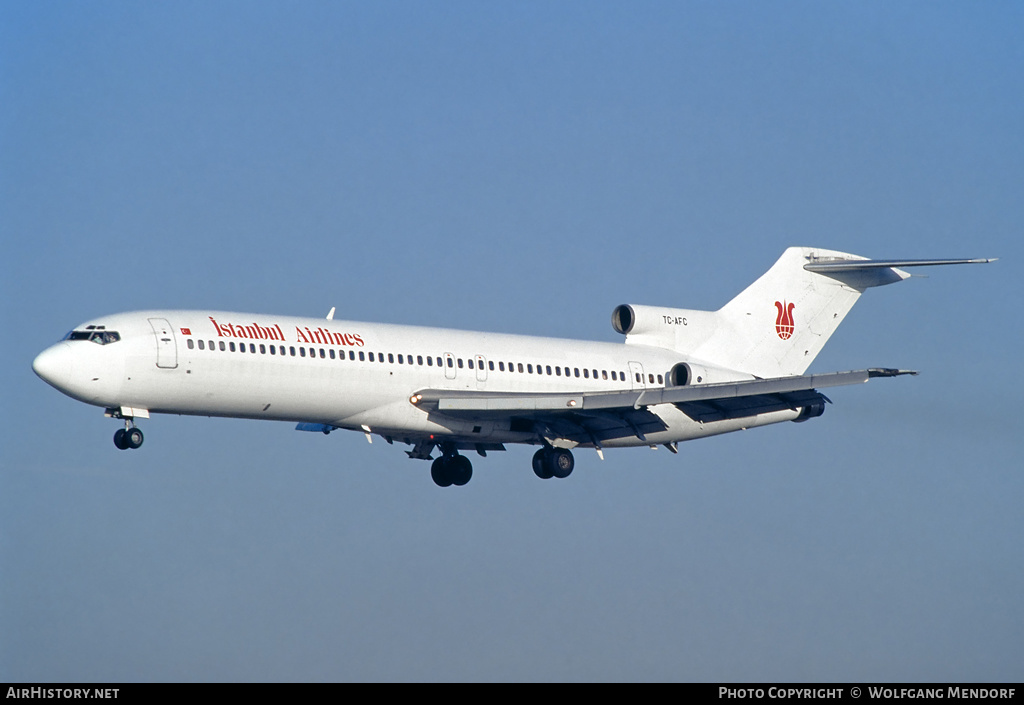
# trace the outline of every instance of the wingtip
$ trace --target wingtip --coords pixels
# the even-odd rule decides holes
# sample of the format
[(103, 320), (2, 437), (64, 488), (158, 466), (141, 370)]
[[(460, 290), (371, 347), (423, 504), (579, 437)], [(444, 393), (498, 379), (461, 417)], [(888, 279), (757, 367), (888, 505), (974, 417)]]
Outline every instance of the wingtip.
[(920, 372), (916, 370), (908, 370), (893, 368), (870, 368), (868, 371), (869, 378), (884, 377), (892, 377), (906, 375), (916, 376)]

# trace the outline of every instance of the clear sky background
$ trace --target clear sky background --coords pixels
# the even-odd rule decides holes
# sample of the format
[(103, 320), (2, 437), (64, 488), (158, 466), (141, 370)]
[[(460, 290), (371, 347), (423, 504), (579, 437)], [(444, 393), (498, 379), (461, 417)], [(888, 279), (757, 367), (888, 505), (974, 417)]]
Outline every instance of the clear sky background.
[[(1024, 424), (1021, 420), (1024, 185), (1024, 5), (1019, 2), (33, 2), (0, 3), (0, 231), (4, 330), (0, 462), (0, 681), (227, 680), (1021, 680), (1024, 676)], [(763, 272), (790, 244), (834, 248), (872, 257), (1002, 257), (996, 264), (949, 268), (866, 294), (814, 364), (812, 372), (898, 365), (923, 374), (834, 390), (824, 417), (687, 443), (679, 450), (580, 451), (570, 480), (540, 482), (530, 470), (531, 447), (474, 459), (475, 479), (463, 489), (434, 487), (427, 464), (356, 433), (300, 434), (290, 424), (177, 417), (145, 420), (146, 446), (126, 454), (111, 444), (116, 422), (48, 387), (31, 372), (31, 359), (78, 323), (101, 314), (144, 308), (206, 308), (345, 318), (615, 341), (609, 314), (620, 302), (716, 309)]]

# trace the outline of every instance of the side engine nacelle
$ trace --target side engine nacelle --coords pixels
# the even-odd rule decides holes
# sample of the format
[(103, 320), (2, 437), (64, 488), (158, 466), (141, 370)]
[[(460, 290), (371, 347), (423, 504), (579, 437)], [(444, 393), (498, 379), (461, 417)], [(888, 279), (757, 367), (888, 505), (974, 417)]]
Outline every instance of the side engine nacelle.
[(803, 422), (809, 419), (821, 416), (824, 412), (825, 408), (825, 404), (824, 400), (820, 400), (806, 406), (802, 407), (799, 416), (792, 421), (797, 422)]
[(707, 384), (742, 381), (755, 379), (752, 375), (710, 366), (702, 363), (689, 361), (675, 364), (668, 373), (666, 377), (666, 386), (683, 386), (699, 384)]
[[(665, 348), (679, 352), (684, 360), (715, 332), (715, 312), (636, 305), (621, 305), (612, 310), (612, 328), (626, 337), (626, 344)], [(691, 359), (674, 365), (667, 375), (666, 385), (671, 386), (680, 386), (749, 380), (754, 379), (753, 375), (714, 366), (701, 361)]]
[(679, 350), (693, 350), (711, 336), (715, 329), (715, 312), (625, 304), (616, 307), (612, 314), (612, 326), (615, 331), (626, 336), (626, 344), (648, 345)]

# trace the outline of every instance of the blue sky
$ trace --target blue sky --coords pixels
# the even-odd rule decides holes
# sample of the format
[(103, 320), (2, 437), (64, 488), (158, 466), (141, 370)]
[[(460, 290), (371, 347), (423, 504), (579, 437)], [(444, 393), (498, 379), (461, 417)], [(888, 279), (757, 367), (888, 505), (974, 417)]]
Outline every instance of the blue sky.
[[(1024, 6), (1012, 3), (310, 2), (4, 3), (0, 9), (0, 233), (4, 291), (3, 440), (0, 453), (0, 681), (227, 680), (1021, 680), (1024, 646), (1020, 322), (1024, 163)], [(921, 369), (922, 375), (836, 390), (823, 418), (683, 444), (678, 456), (642, 449), (579, 454), (571, 480), (545, 483), (532, 476), (528, 447), (479, 459), (468, 487), (442, 491), (429, 480), (428, 464), (358, 434), (297, 434), (288, 424), (168, 417), (146, 421), (144, 449), (120, 454), (102, 412), (65, 398), (32, 375), (31, 359), (77, 323), (100, 314), (143, 308), (207, 308), (343, 318), (611, 340), (610, 312), (620, 302), (716, 309), (764, 271), (788, 245), (811, 245), (878, 257), (1001, 256), (998, 264), (944, 269), (865, 295), (811, 369), (818, 372), (888, 365)]]

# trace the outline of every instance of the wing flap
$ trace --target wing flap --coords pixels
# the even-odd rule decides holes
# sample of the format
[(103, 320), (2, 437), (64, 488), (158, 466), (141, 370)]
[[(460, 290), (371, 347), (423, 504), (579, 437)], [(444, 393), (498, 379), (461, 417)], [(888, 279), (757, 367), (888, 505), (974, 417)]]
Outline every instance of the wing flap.
[(802, 390), (797, 392), (769, 395), (759, 395), (692, 402), (676, 403), (677, 408), (694, 420), (702, 423), (747, 417), (776, 411), (793, 410), (826, 401), (826, 397), (818, 392), (810, 390)]
[(870, 369), (700, 385), (634, 390), (570, 394), (522, 393), (492, 393), (469, 390), (422, 390), (411, 397), (411, 402), (428, 412), (458, 417), (509, 418), (525, 432), (535, 423), (553, 428), (561, 424), (577, 429), (576, 435), (606, 439), (634, 435), (640, 438), (646, 433), (665, 428), (660, 418), (645, 409), (661, 404), (673, 404), (695, 419), (717, 420), (750, 416), (775, 410), (796, 408), (820, 401), (822, 397), (815, 389), (864, 383), (875, 377), (888, 377), (917, 373), (912, 371), (887, 368)]

